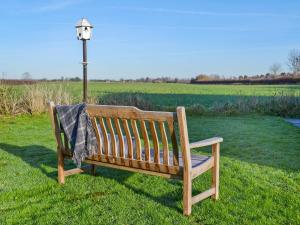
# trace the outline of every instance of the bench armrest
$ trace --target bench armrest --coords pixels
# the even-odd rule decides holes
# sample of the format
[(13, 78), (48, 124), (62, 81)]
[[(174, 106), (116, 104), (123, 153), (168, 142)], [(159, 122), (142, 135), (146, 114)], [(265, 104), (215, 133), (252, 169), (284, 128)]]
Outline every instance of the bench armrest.
[(223, 142), (223, 138), (219, 137), (215, 137), (208, 139), (192, 143), (190, 143), (189, 147), (191, 148), (189, 149), (197, 148), (201, 147), (208, 146), (222, 142)]

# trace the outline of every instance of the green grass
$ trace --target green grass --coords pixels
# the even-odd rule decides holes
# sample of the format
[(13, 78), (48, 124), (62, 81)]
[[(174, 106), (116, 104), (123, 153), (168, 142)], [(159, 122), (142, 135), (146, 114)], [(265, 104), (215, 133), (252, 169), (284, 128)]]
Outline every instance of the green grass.
[[(191, 217), (183, 217), (182, 212), (182, 186), (180, 181), (168, 180), (163, 178), (98, 167), (96, 177), (86, 174), (75, 175), (67, 178), (64, 186), (58, 185), (56, 178), (57, 172), (56, 165), (55, 142), (47, 115), (36, 116), (2, 117), (0, 123), (0, 224), (300, 224), (300, 129), (292, 126), (279, 117), (259, 116), (219, 117), (200, 117), (192, 116), (188, 117), (188, 123), (190, 140), (194, 141), (217, 135), (224, 137), (224, 142), (221, 146), (220, 200), (216, 202), (208, 199), (194, 206)], [(196, 179), (193, 186), (195, 193), (205, 190), (209, 185), (211, 177), (207, 174)], [(203, 153), (208, 153), (209, 149), (203, 149)], [(194, 153), (199, 154), (201, 149), (197, 149)], [(71, 161), (66, 167), (73, 167)], [(196, 86), (188, 86), (196, 89)]]
[[(111, 83), (89, 82), (88, 90), (90, 96), (98, 96), (119, 94), (120, 92), (125, 93), (132, 93), (136, 92), (140, 93), (144, 93), (144, 97), (155, 105), (159, 105), (174, 106), (178, 105), (187, 106), (195, 104), (201, 104), (207, 106), (213, 105), (212, 103), (228, 101), (235, 101), (241, 97), (250, 97), (254, 96), (263, 97), (267, 97), (282, 94), (290, 96), (300, 96), (300, 85), (205, 85), (183, 84), (153, 83)], [(82, 93), (82, 82), (69, 82), (64, 85), (77, 99), (81, 99)]]

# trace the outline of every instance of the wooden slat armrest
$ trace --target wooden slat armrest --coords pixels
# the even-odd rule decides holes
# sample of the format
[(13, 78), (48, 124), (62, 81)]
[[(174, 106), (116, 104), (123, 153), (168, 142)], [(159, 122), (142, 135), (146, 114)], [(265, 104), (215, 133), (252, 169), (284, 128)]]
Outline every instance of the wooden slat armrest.
[(191, 142), (189, 146), (192, 150), (192, 148), (197, 148), (201, 147), (208, 146), (219, 143), (223, 141), (223, 138), (219, 137), (215, 137), (208, 139), (192, 143)]

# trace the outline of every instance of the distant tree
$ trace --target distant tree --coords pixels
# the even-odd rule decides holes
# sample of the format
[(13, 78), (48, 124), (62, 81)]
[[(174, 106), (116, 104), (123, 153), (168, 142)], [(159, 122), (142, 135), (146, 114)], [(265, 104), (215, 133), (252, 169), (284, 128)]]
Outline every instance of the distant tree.
[(288, 76), (288, 74), (284, 72), (281, 72), (280, 75), (281, 77)]
[(265, 76), (265, 78), (269, 79), (270, 77), (271, 79), (271, 74), (270, 73), (266, 73)]
[(25, 80), (32, 80), (32, 77), (30, 73), (28, 72), (24, 72), (22, 75), (22, 79)]
[(290, 51), (288, 58), (288, 65), (294, 74), (298, 74), (296, 73), (300, 72), (300, 50), (294, 49)]
[(78, 77), (73, 77), (75, 78), (71, 78), (68, 80), (73, 81), (80, 81), (82, 80)]
[(211, 80), (210, 76), (209, 76), (205, 74), (200, 74), (196, 76), (196, 80), (198, 81), (202, 81)]
[(209, 76), (212, 80), (219, 80), (222, 78), (217, 74), (213, 74)]
[(275, 63), (271, 65), (269, 69), (272, 75), (277, 76), (278, 74), (281, 70), (281, 64), (279, 63)]

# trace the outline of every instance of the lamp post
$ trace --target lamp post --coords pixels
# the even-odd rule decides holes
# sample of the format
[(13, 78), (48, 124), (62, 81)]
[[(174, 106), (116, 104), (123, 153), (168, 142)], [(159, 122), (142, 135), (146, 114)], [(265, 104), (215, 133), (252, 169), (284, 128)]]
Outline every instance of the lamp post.
[(87, 45), (86, 41), (91, 39), (92, 31), (93, 26), (91, 25), (87, 19), (83, 18), (77, 22), (76, 26), (77, 38), (78, 40), (82, 40), (83, 46), (83, 63), (82, 61), (83, 69), (83, 102), (87, 102), (87, 63), (88, 65), (87, 58)]

